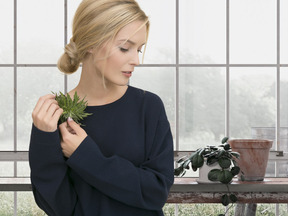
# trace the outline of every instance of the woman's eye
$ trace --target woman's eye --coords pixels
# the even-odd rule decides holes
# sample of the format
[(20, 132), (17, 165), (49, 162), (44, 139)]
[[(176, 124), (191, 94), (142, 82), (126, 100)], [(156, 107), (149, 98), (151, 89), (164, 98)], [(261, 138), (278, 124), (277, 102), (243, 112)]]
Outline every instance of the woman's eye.
[(142, 53), (142, 50), (138, 50), (138, 53)]
[(125, 48), (120, 47), (120, 51), (123, 52), (128, 52), (130, 50)]

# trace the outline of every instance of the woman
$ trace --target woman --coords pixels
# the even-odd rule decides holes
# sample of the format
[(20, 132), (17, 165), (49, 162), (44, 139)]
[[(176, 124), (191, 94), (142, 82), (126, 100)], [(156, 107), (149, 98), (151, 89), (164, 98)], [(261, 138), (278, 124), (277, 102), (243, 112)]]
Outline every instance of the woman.
[(36, 202), (48, 215), (67, 216), (74, 215), (135, 216), (163, 215), (162, 208), (166, 201), (170, 188), (173, 183), (173, 143), (169, 125), (163, 104), (159, 97), (152, 93), (127, 85), (135, 66), (139, 64), (138, 54), (146, 43), (149, 29), (149, 22), (147, 17), (134, 0), (83, 0), (76, 12), (73, 23), (73, 36), (69, 44), (65, 48), (65, 52), (58, 62), (58, 68), (67, 74), (72, 73), (78, 69), (80, 63), (82, 63), (82, 72), (78, 86), (69, 93), (72, 97), (76, 91), (80, 98), (86, 97), (88, 104), (86, 111), (93, 114), (83, 120), (83, 129), (71, 119), (57, 127), (59, 118), (63, 111), (58, 105), (54, 95), (46, 95), (39, 99), (32, 113), (33, 121), (29, 154), (33, 191)]

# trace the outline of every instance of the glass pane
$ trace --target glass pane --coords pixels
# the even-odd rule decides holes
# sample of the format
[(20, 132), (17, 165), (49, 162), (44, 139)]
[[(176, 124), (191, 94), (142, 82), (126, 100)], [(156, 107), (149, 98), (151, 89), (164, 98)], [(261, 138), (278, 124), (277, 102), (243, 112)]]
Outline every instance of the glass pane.
[(17, 131), (18, 143), (17, 150), (28, 150), (29, 143), (30, 139), (30, 135), (32, 123), (32, 119), (31, 115), (34, 108), (40, 96), (48, 94), (52, 91), (56, 92), (60, 91), (64, 92), (64, 75), (55, 68), (19, 68), (18, 75), (18, 93), (17, 102), (18, 106), (17, 115)]
[(68, 87), (68, 92), (75, 88), (78, 84), (79, 83), (82, 69), (82, 67), (78, 67), (80, 68), (74, 73), (69, 75), (67, 75), (68, 85), (67, 83)]
[(276, 111), (275, 86), (276, 69), (272, 68), (231, 68), (230, 71), (230, 132), (230, 138), (251, 138), (252, 136), (253, 128), (262, 127), (262, 128), (271, 127), (275, 127)]
[(0, 50), (0, 64), (9, 64), (13, 63), (13, 48), (14, 34), (13, 30), (14, 24), (14, 18), (13, 1), (1, 1), (0, 4), (0, 24), (2, 31), (1, 30)]
[(281, 68), (280, 77), (281, 82), (280, 83), (280, 123), (281, 131), (283, 131), (283, 135), (281, 135), (280, 146), (281, 150), (288, 152), (288, 68)]
[[(267, 170), (266, 168), (266, 173), (265, 177), (280, 177), (287, 178), (288, 174), (288, 162), (286, 161), (280, 161), (270, 160), (272, 161), (268, 161)], [(277, 166), (277, 170), (276, 172), (276, 168)]]
[(45, 212), (44, 212), (36, 205), (32, 192), (17, 192), (17, 214), (18, 216), (22, 216), (33, 215), (42, 216), (46, 215)]
[(165, 106), (166, 111), (170, 124), (172, 133), (174, 138), (175, 138), (176, 125), (175, 121), (175, 105), (176, 95), (175, 88), (176, 90), (175, 83), (175, 68), (147, 68), (141, 67), (143, 68), (136, 68), (135, 72), (134, 72), (130, 81), (130, 85), (139, 88), (152, 92), (158, 95), (162, 100)]
[[(180, 204), (182, 203), (176, 204), (172, 204), (168, 203), (170, 204), (165, 204), (163, 211), (165, 216), (177, 215), (180, 216), (197, 216), (201, 215), (206, 216), (218, 215), (221, 213), (225, 212), (225, 207), (221, 204), (210, 204), (212, 203), (206, 204), (199, 203), (185, 204)], [(229, 211), (229, 215), (232, 215), (231, 212), (233, 209), (232, 207)], [(174, 212), (178, 212), (178, 214), (176, 213)]]
[(283, 64), (287, 64), (288, 62), (288, 1), (286, 0), (280, 0), (280, 62)]
[(0, 92), (0, 96), (2, 99), (1, 105), (0, 111), (1, 109), (0, 116), (0, 138), (1, 142), (0, 147), (0, 151), (9, 150), (14, 150), (14, 116), (14, 96), (13, 98), (14, 92), (14, 73), (12, 68), (0, 68), (1, 79)]
[(18, 47), (18, 63), (31, 63), (35, 64), (48, 63), (56, 64), (59, 58), (63, 51), (64, 39), (64, 2), (57, 0), (42, 0), (41, 2), (37, 0), (27, 0), (23, 1), (18, 1), (18, 8), (17, 23), (18, 33), (17, 37)]
[(180, 63), (206, 63), (226, 63), (226, 0), (220, 0), (216, 1), (214, 0), (180, 0), (180, 13), (179, 11), (180, 18)]
[(14, 208), (13, 210), (14, 203), (13, 199), (14, 195), (14, 192), (0, 192), (0, 204), (1, 202), (0, 209), (0, 215), (14, 215)]
[(276, 5), (277, 1), (266, 0), (262, 0), (261, 3), (257, 0), (240, 0), (236, 1), (230, 1), (230, 63), (235, 63), (237, 64), (242, 63), (246, 64), (251, 63), (255, 64), (264, 63), (276, 63), (276, 26), (277, 28), (276, 19)]
[(225, 133), (225, 68), (210, 68), (181, 68), (180, 73), (180, 84), (179, 82), (180, 90), (180, 101), (179, 105), (180, 109), (179, 129), (180, 133), (180, 150), (187, 150), (196, 149), (203, 145), (203, 143), (211, 145), (219, 145)]
[(67, 26), (68, 31), (68, 35), (67, 42), (69, 42), (71, 37), (72, 37), (72, 28), (74, 15), (78, 7), (82, 0), (74, 0), (72, 1), (67, 1), (67, 3), (68, 9), (67, 7), (68, 13)]
[(1, 162), (0, 160), (0, 177), (13, 177), (14, 175), (14, 162)]
[(146, 52), (144, 62), (146, 64), (166, 64), (175, 63), (175, 47), (176, 41), (175, 37), (176, 33), (175, 28), (176, 23), (175, 10), (175, 0), (137, 0), (140, 6), (150, 18), (150, 29)]
[(30, 171), (29, 162), (17, 162), (17, 177), (30, 177)]

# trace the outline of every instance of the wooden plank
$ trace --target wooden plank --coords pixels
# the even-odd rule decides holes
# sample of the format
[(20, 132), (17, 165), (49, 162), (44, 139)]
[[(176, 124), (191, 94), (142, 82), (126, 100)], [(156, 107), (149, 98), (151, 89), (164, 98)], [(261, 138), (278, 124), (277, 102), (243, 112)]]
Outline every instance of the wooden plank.
[[(236, 179), (234, 179), (233, 183), (229, 185), (229, 191), (235, 193), (238, 198), (239, 203), (288, 203), (288, 178), (267, 178), (263, 181), (239, 181)], [(170, 203), (219, 203), (223, 194), (227, 191), (227, 187), (225, 185), (212, 183), (213, 184), (198, 184), (196, 178), (175, 178), (175, 182), (171, 189), (167, 202)]]
[[(170, 193), (168, 197), (167, 203), (220, 203), (221, 201), (221, 196), (225, 193), (211, 193), (203, 192), (205, 193), (197, 192), (189, 192), (185, 193), (181, 192), (170, 192)], [(235, 193), (238, 199), (238, 203), (288, 203), (288, 193), (264, 193), (256, 192), (254, 193)]]

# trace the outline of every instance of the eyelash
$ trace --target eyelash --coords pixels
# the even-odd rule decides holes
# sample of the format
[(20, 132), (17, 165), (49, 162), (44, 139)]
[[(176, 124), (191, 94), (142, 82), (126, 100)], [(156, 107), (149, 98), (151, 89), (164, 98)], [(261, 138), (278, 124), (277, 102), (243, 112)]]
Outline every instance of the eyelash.
[(120, 51), (124, 53), (129, 51), (129, 49), (127, 49), (120, 47)]
[[(128, 52), (130, 50), (128, 49), (127, 49), (120, 47), (120, 51), (124, 53)], [(142, 51), (140, 50), (138, 50), (137, 49), (138, 53), (142, 53)]]

